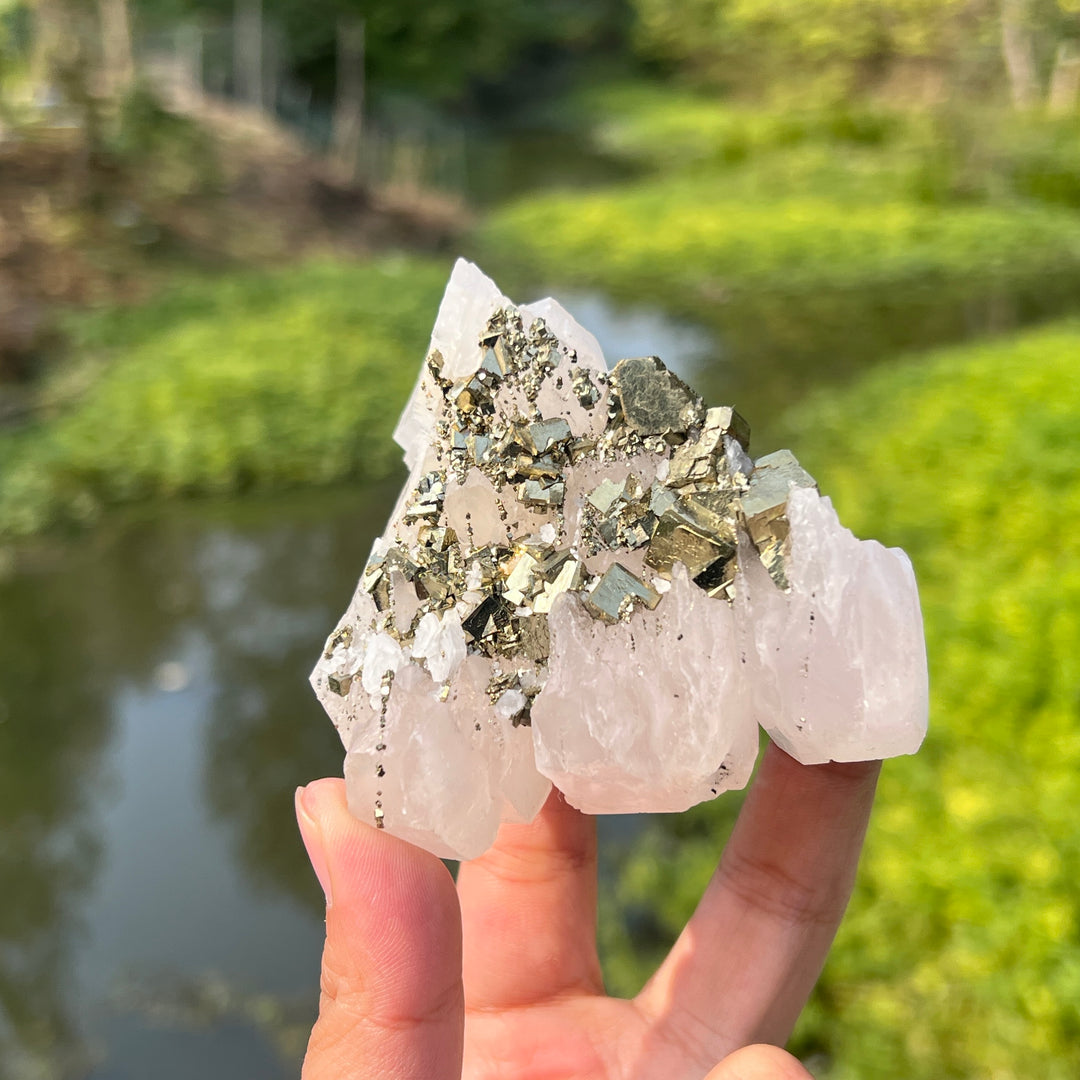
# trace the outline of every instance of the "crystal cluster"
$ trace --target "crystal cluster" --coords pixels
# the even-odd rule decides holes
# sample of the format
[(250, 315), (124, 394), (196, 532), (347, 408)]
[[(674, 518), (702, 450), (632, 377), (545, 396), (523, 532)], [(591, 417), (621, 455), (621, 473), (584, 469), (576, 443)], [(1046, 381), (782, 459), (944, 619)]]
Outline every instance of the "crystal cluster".
[(385, 533), (376, 542), (351, 604), (327, 642), (311, 678), (346, 747), (345, 774), (352, 813), (447, 858), (474, 858), (490, 845), (500, 822), (531, 820), (554, 783), (575, 806), (592, 813), (678, 811), (746, 783), (757, 757), (759, 724), (786, 751), (806, 764), (914, 753), (926, 732), (928, 678), (914, 572), (903, 552), (853, 538), (789, 450), (751, 460), (749, 424), (731, 407), (709, 407), (656, 357), (623, 359), (609, 372), (596, 341), (552, 300), (517, 308), (473, 265), (459, 260), (448, 286), (419, 380), (395, 433), (411, 472)]

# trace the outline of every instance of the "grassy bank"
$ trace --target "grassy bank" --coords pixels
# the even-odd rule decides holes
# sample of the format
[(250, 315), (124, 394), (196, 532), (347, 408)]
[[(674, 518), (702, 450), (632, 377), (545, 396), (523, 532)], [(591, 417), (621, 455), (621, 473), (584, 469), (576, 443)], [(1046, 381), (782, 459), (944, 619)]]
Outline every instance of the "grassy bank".
[(795, 392), (821, 381), (822, 375), (847, 375), (877, 358), (997, 331), (1072, 309), (1080, 292), (1080, 218), (1065, 210), (1016, 205), (940, 207), (901, 201), (854, 203), (819, 198), (725, 199), (722, 182), (708, 177), (671, 177), (592, 194), (558, 193), (527, 199), (494, 214), (475, 237), (482, 258), (495, 276), (571, 283), (633, 302), (652, 302), (711, 326), (736, 367), (753, 366), (755, 380), (794, 380)]
[[(826, 1080), (993, 1076), (1067, 1078), (1080, 1071), (1076, 1011), (1080, 990), (1080, 911), (1075, 886), (1080, 860), (1075, 818), (1080, 795), (1080, 441), (1080, 324), (1070, 323), (995, 343), (951, 350), (880, 369), (842, 395), (815, 398), (789, 420), (790, 441), (855, 532), (907, 548), (920, 578), (932, 675), (932, 732), (919, 756), (888, 762), (853, 905), (819, 990), (799, 1029), (798, 1050), (819, 1056), (816, 1074)], [(649, 934), (612, 944), (612, 969), (626, 990), (643, 977), (648, 945), (676, 933), (715, 861), (718, 832), (731, 813), (721, 801), (660, 825), (623, 871), (617, 894), (628, 929), (645, 907), (655, 912)]]
[(42, 399), (51, 403), (30, 428), (0, 434), (0, 539), (26, 535), (54, 524), (93, 519), (104, 506), (146, 498), (328, 483), (353, 478), (368, 480), (386, 476), (400, 460), (389, 433), (416, 376), (449, 266), (416, 258), (386, 257), (363, 264), (309, 263), (286, 270), (184, 280), (148, 304), (74, 316), (69, 324), (71, 362), (55, 374)]

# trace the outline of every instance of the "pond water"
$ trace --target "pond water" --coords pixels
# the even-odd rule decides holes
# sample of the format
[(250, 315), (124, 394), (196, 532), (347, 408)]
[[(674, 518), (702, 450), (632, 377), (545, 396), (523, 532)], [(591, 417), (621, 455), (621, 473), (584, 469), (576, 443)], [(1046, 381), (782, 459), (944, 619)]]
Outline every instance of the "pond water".
[(76, 550), (41, 552), (41, 564), (0, 586), (0, 674), (3, 801), (0, 985), (7, 1020), (0, 1074), (6, 1077), (295, 1076), (294, 1053), (314, 1006), (321, 935), (321, 901), (290, 822), (292, 793), (299, 782), (340, 769), (340, 751), (305, 683), (314, 650), (338, 614), (386, 512), (390, 492), (377, 489), (258, 504), (169, 508), (147, 520), (111, 523)]
[[(177, 504), (120, 515), (75, 541), (42, 543), (18, 574), (0, 582), (0, 1072), (4, 1080), (275, 1079), (294, 1075), (316, 1007), (323, 902), (296, 835), (291, 811), (294, 788), (314, 777), (340, 772), (341, 746), (305, 681), (320, 646), (343, 608), (396, 492), (397, 482), (273, 499)], [(716, 355), (708, 335), (648, 310), (622, 311), (596, 296), (571, 294), (564, 301), (613, 356), (658, 352), (691, 379)], [(625, 833), (625, 821), (604, 823), (610, 834)]]

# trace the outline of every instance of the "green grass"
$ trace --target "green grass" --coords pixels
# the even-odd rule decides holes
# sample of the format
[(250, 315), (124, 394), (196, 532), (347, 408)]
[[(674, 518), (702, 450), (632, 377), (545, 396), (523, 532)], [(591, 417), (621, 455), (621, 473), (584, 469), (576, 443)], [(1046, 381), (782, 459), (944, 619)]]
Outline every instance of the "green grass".
[[(1065, 1080), (1080, 1073), (1080, 898), (1075, 883), (1080, 873), (1080, 422), (1080, 323), (1067, 323), (999, 342), (950, 350), (879, 369), (843, 394), (815, 397), (789, 419), (789, 441), (857, 534), (905, 546), (919, 574), (931, 668), (931, 732), (921, 754), (887, 763), (855, 898), (822, 983), (797, 1032), (797, 1050), (821, 1055), (821, 1080), (980, 1078)], [(659, 897), (646, 947), (672, 935), (689, 913), (694, 895), (714, 863), (718, 833), (731, 816), (723, 800), (661, 825), (624, 869), (617, 894), (629, 926), (643, 902)], [(645, 973), (625, 940), (608, 943), (620, 988), (629, 990)]]
[(90, 520), (105, 506), (139, 499), (382, 478), (396, 467), (400, 456), (389, 438), (393, 424), (414, 381), (449, 267), (433, 261), (387, 256), (366, 264), (311, 263), (286, 270), (184, 280), (149, 304), (72, 317), (69, 329), (72, 364), (55, 375), (43, 398), (59, 403), (32, 429), (0, 436), (0, 538), (26, 535), (58, 522)]

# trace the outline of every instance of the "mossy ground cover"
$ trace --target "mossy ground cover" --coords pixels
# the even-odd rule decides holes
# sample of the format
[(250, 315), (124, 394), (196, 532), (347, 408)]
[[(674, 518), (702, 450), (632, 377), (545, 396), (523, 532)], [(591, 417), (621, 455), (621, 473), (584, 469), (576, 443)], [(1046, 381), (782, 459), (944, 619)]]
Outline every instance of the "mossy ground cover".
[[(881, 368), (842, 394), (816, 397), (788, 419), (788, 440), (857, 534), (901, 545), (911, 554), (920, 580), (931, 669), (931, 732), (920, 755), (887, 762), (855, 897), (818, 991), (798, 1030), (796, 1049), (814, 1057), (822, 1080), (969, 1078), (1075, 1077), (1080, 1071), (1080, 900), (1074, 883), (1080, 873), (1080, 696), (1080, 324), (1067, 323), (990, 344), (955, 349)], [(712, 868), (734, 808), (721, 801), (658, 824), (624, 866), (612, 898), (631, 934), (609, 944), (609, 971), (624, 990), (643, 977), (648, 960), (681, 925)]]
[(400, 459), (389, 433), (415, 378), (450, 264), (390, 255), (364, 264), (313, 262), (285, 270), (183, 279), (149, 304), (73, 316), (69, 328), (71, 362), (55, 374), (42, 399), (56, 402), (28, 429), (0, 434), (0, 538), (26, 535), (52, 524), (93, 518), (103, 506), (142, 499), (384, 478)]

